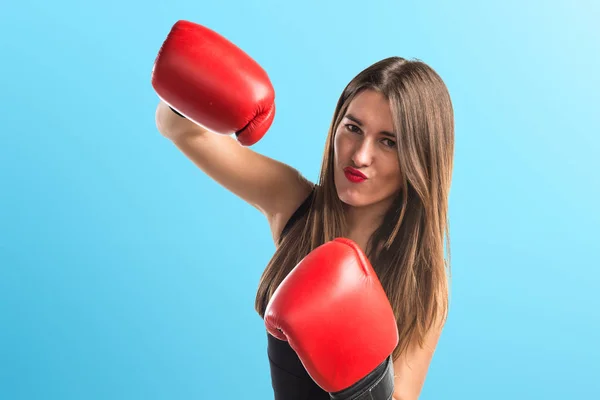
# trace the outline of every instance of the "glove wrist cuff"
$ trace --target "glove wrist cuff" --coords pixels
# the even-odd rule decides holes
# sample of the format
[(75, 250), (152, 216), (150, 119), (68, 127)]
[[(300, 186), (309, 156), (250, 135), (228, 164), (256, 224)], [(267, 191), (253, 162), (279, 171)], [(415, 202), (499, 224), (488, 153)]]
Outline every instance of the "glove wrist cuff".
[(391, 355), (368, 375), (350, 387), (341, 391), (330, 394), (331, 400), (391, 400), (393, 395), (394, 387), (394, 374), (392, 357)]

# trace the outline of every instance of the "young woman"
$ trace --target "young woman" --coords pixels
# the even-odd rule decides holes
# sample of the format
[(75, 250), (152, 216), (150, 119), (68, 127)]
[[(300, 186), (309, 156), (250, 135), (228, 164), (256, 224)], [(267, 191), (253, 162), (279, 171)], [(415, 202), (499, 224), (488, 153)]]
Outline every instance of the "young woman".
[[(393, 399), (418, 399), (447, 314), (449, 290), (449, 252), (448, 201), (453, 164), (454, 134), (453, 108), (447, 88), (436, 72), (423, 62), (392, 57), (374, 63), (351, 80), (339, 98), (327, 136), (319, 183), (309, 182), (294, 168), (251, 150), (248, 145), (260, 139), (269, 126), (274, 112), (270, 84), (251, 59), (224, 39), (198, 25), (186, 25), (185, 29), (173, 30), (162, 48), (152, 77), (160, 99), (156, 114), (157, 128), (204, 172), (265, 214), (277, 249), (261, 278), (255, 305), (257, 312), (263, 317), (274, 292), (302, 260), (320, 246), (337, 238), (349, 238), (364, 252), (377, 276), (393, 310), (398, 336), (397, 344), (393, 350)], [(269, 336), (269, 355), (276, 399), (328, 399), (333, 396), (313, 381), (288, 343)], [(177, 41), (189, 43), (193, 38), (209, 55), (181, 57), (181, 53), (189, 54), (188, 48), (177, 47)], [(185, 59), (186, 69), (180, 65), (178, 83), (162, 83), (174, 76), (173, 63), (165, 60)], [(211, 96), (226, 97), (228, 101), (215, 106)], [(234, 118), (230, 115), (244, 113), (255, 118)], [(224, 53), (230, 57), (209, 58)], [(199, 79), (214, 83), (198, 84)], [(240, 59), (246, 64), (240, 71)], [(236, 132), (237, 139), (228, 133)]]

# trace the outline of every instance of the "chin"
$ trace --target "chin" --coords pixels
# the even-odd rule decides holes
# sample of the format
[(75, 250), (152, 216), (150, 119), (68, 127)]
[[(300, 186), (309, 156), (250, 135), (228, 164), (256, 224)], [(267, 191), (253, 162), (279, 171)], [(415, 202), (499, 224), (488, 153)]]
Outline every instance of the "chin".
[(377, 203), (373, 199), (367, 198), (359, 193), (346, 191), (342, 193), (338, 193), (340, 200), (345, 204), (352, 207), (363, 207), (371, 205)]
[(364, 193), (364, 189), (361, 190), (358, 186), (354, 185), (350, 185), (345, 183), (340, 184), (336, 184), (336, 190), (338, 197), (340, 201), (347, 205), (354, 207), (358, 207), (367, 205), (370, 203), (368, 197), (367, 199)]
[(393, 201), (396, 194), (394, 192), (386, 193), (381, 191), (377, 191), (370, 185), (357, 185), (347, 182), (338, 183), (336, 181), (336, 193), (341, 202), (352, 207), (363, 207), (379, 205), (385, 206), (387, 204)]

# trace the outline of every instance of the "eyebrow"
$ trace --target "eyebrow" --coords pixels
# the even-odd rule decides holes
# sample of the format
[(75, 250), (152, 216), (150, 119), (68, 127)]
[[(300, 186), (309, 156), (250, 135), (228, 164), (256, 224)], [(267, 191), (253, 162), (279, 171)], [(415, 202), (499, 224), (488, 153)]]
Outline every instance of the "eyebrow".
[[(346, 114), (345, 117), (346, 118), (354, 122), (358, 125), (362, 127), (363, 125), (362, 121), (358, 119), (358, 118), (351, 114)], [(396, 137), (396, 135), (390, 132), (385, 131), (381, 131), (380, 133), (386, 136), (387, 136), (391, 137), (395, 139)]]

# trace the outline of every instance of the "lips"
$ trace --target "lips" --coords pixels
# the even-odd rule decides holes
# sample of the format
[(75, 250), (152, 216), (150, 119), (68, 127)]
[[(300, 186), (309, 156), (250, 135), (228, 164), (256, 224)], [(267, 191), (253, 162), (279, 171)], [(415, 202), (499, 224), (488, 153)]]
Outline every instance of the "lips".
[(359, 183), (367, 179), (367, 178), (364, 174), (359, 171), (355, 169), (350, 167), (346, 167), (344, 170), (345, 175), (347, 179), (351, 182), (355, 183)]

